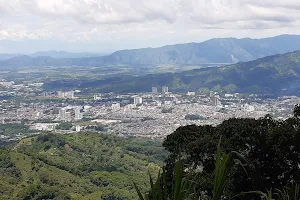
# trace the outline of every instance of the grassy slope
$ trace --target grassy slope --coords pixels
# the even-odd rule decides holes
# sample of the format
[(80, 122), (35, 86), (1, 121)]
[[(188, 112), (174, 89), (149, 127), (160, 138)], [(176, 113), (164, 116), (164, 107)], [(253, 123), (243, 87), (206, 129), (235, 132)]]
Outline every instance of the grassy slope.
[[(14, 148), (11, 151), (1, 150), (1, 155), (7, 156), (6, 163), (12, 162), (7, 167), (3, 167), (0, 174), (1, 180), (0, 189), (1, 199), (31, 199), (46, 198), (66, 199), (67, 197), (73, 199), (100, 199), (101, 195), (103, 199), (117, 198), (120, 199), (135, 199), (136, 195), (132, 186), (132, 180), (144, 186), (143, 190), (147, 190), (148, 171), (155, 174), (161, 161), (165, 154), (159, 142), (134, 139), (125, 139), (107, 135), (102, 135), (91, 133), (81, 133), (83, 134), (63, 135), (49, 135), (26, 139), (22, 141)], [(15, 178), (13, 174), (19, 174), (16, 172), (9, 174), (5, 172), (13, 168), (21, 174)], [(155, 154), (163, 156), (159, 158), (153, 156)]]

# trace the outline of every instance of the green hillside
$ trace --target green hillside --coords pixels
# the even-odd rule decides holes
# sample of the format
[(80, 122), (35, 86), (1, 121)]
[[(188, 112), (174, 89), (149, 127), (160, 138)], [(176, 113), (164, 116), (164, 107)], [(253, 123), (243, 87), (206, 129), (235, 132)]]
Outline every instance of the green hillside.
[(148, 183), (148, 172), (156, 174), (166, 154), (161, 145), (160, 141), (145, 140), (139, 139), (127, 139), (109, 135), (101, 135), (93, 133), (83, 133), (68, 135), (57, 135), (49, 133), (32, 138), (28, 138), (23, 140), (11, 148), (1, 148), (0, 153), (0, 176), (1, 180), (0, 187), (0, 199), (82, 199), (127, 200), (136, 199), (136, 195), (132, 186), (132, 181), (142, 185), (145, 192)]
[(197, 91), (204, 88), (221, 92), (263, 93), (276, 94), (294, 94), (298, 95), (300, 90), (300, 51), (279, 55), (271, 56), (248, 62), (243, 62), (227, 66), (199, 69), (177, 73), (153, 74), (142, 76), (123, 76), (101, 80), (70, 80), (49, 82), (45, 84), (45, 88), (50, 90), (62, 88), (78, 88), (86, 91), (113, 92), (149, 92), (152, 86), (159, 86), (168, 85), (171, 91)]

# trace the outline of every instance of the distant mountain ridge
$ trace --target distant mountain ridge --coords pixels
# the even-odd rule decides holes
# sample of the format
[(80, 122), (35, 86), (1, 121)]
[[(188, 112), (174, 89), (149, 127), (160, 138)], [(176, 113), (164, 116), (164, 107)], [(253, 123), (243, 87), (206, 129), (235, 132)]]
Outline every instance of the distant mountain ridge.
[(49, 57), (57, 59), (72, 58), (83, 58), (96, 57), (103, 56), (103, 54), (89, 53), (75, 53), (63, 51), (42, 51), (27, 55), (23, 54), (0, 54), (0, 61), (6, 60), (19, 57), (28, 56), (32, 58), (45, 57)]
[(170, 45), (158, 48), (146, 48), (142, 49), (118, 51), (106, 57), (106, 60), (110, 60), (112, 62), (126, 64), (179, 64), (189, 64), (218, 63), (233, 63), (241, 61), (249, 61), (272, 55), (285, 53), (293, 51), (300, 50), (300, 36), (294, 35), (283, 35), (275, 37), (260, 39), (254, 39), (246, 38), (242, 39), (230, 38), (225, 38), (213, 39), (200, 43), (193, 43)]
[(20, 56), (19, 54), (0, 54), (0, 61), (9, 59)]
[(91, 53), (74, 53), (63, 51), (40, 51), (42, 52), (37, 52), (33, 54), (27, 55), (34, 58), (39, 57), (50, 57), (58, 59), (67, 58), (81, 58), (92, 57), (96, 57), (101, 56), (101, 54)]
[[(107, 56), (103, 56), (76, 58), (64, 58), (54, 59), (48, 56), (52, 54), (41, 53), (33, 54), (34, 58), (20, 57), (12, 58), (4, 61), (0, 61), (0, 67), (11, 67), (34, 66), (90, 66), (113, 65), (158, 65), (162, 64), (185, 65), (198, 65), (210, 63), (225, 63), (230, 64), (232, 63), (249, 61), (272, 55), (285, 53), (300, 50), (300, 35), (282, 35), (274, 37), (261, 39), (255, 39), (245, 38), (241, 39), (231, 38), (225, 38), (213, 39), (200, 43), (193, 43), (169, 45), (158, 48), (148, 48), (118, 51)], [(59, 52), (51, 52), (57, 57), (58, 57)], [(22, 58), (25, 58), (24, 63), (22, 62)]]

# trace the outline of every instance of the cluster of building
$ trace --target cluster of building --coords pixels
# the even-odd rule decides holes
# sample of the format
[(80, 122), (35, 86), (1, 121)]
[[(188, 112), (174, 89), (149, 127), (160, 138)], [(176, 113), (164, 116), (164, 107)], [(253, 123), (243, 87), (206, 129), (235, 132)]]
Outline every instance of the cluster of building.
[[(262, 117), (269, 114), (278, 119), (284, 119), (291, 116), (294, 105), (300, 102), (300, 98), (296, 97), (282, 97), (275, 99), (269, 99), (255, 95), (229, 94), (219, 94), (212, 91), (207, 94), (203, 94), (194, 92), (180, 93), (175, 93), (169, 92), (168, 86), (163, 86), (159, 91), (157, 87), (152, 87), (152, 91), (148, 93), (130, 94), (116, 94), (112, 93), (104, 94), (94, 94), (94, 96), (80, 96), (80, 100), (74, 97), (74, 91), (47, 93), (48, 97), (53, 96), (54, 100), (60, 97), (61, 101), (31, 101), (17, 102), (10, 100), (0, 101), (0, 123), (20, 123), (25, 121), (32, 130), (41, 131), (52, 131), (63, 132), (55, 129), (61, 122), (68, 122), (73, 124), (73, 128), (69, 132), (76, 131), (80, 131), (91, 125), (96, 126), (104, 126), (107, 132), (123, 136), (139, 136), (153, 138), (158, 137), (162, 138), (171, 133), (179, 127), (191, 124), (202, 125), (207, 124), (216, 125), (227, 119), (234, 117), (241, 118), (249, 117), (254, 118)], [(188, 115), (200, 116), (195, 120), (191, 120), (185, 117)], [(68, 99), (75, 99), (69, 102)], [(81, 123), (83, 119), (85, 123)]]
[(74, 98), (74, 91), (59, 91), (57, 92), (58, 98), (75, 99)]
[[(162, 86), (161, 91), (162, 94), (167, 94), (169, 92), (169, 88), (166, 86)], [(152, 87), (152, 94), (157, 94), (158, 92), (158, 87)]]
[(14, 85), (15, 83), (16, 82), (12, 81), (1, 80), (0, 82), (0, 86), (5, 87), (10, 87)]
[(67, 106), (69, 107), (64, 107), (59, 109), (59, 120), (64, 121), (77, 121), (82, 119), (83, 117), (83, 113), (81, 113), (81, 109), (83, 108), (77, 106), (75, 107)]

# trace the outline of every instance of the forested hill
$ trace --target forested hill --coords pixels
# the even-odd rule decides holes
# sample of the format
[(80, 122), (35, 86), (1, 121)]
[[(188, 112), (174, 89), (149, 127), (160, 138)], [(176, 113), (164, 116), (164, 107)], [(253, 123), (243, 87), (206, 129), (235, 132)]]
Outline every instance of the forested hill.
[(248, 61), (267, 56), (300, 50), (300, 36), (292, 35), (283, 35), (275, 37), (260, 39), (254, 39), (246, 38), (242, 39), (232, 38), (219, 38), (213, 39), (200, 43), (193, 43), (170, 45), (158, 48), (150, 48), (131, 50), (125, 50), (116, 52), (105, 58), (105, 62), (112, 63), (133, 64), (150, 64), (154, 65), (161, 64), (192, 64), (215, 63), (234, 63), (240, 61)]
[(299, 95), (300, 87), (300, 51), (279, 55), (271, 56), (248, 62), (244, 62), (222, 67), (208, 68), (176, 73), (154, 74), (138, 77), (124, 76), (102, 80), (81, 80), (59, 81), (49, 82), (45, 84), (45, 88), (50, 90), (54, 89), (63, 88), (69, 89), (74, 88), (87, 89), (91, 91), (108, 92), (145, 92), (150, 91), (151, 86), (159, 86), (168, 85), (171, 91), (193, 91), (206, 90), (208, 89), (220, 92), (232, 92), (255, 93), (290, 94)]
[(37, 57), (34, 54), (34, 57), (24, 56), (12, 58), (0, 62), (0, 67), (4, 68), (7, 67), (54, 66), (91, 66), (114, 65), (130, 65), (134, 66), (143, 65), (150, 65), (150, 66), (162, 64), (185, 65), (198, 65), (210, 63), (224, 63), (235, 63), (241, 61), (248, 61), (267, 56), (300, 50), (300, 36), (294, 35), (283, 35), (275, 37), (260, 39), (254, 39), (246, 38), (242, 39), (230, 38), (221, 38), (213, 39), (200, 43), (189, 43), (164, 46), (159, 48), (147, 48), (131, 50), (126, 50), (118, 51), (110, 55), (106, 56), (83, 58), (66, 58), (55, 56), (55, 58), (62, 58), (60, 59), (55, 59), (50, 56), (54, 54), (36, 54), (41, 56)]
[(164, 159), (167, 155), (162, 146), (160, 141), (146, 140), (130, 138), (127, 139), (109, 135), (101, 135), (94, 133), (79, 133), (81, 134), (64, 135), (48, 134), (22, 140), (16, 145), (10, 148), (6, 148), (0, 147), (0, 199), (10, 200), (19, 199), (97, 199), (108, 200), (112, 199), (133, 200), (138, 198), (131, 182), (133, 181), (143, 187), (143, 191), (147, 191), (148, 175), (148, 171), (155, 175)]

